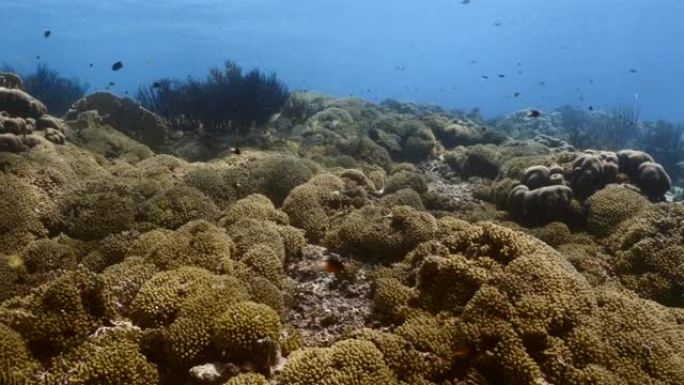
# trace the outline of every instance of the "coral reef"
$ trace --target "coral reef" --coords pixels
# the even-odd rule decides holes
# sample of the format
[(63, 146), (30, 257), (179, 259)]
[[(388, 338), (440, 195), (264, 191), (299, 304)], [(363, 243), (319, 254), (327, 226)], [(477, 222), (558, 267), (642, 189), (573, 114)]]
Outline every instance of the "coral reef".
[[(202, 147), (180, 149), (198, 137), (175, 138), (154, 115), (129, 101), (98, 93), (81, 101), (67, 118), (66, 141), (43, 140), (62, 125), (20, 90), (22, 84), (13, 75), (0, 74), (0, 108), (6, 101), (24, 116), (7, 112), (0, 117), (4, 137), (26, 147), (20, 151), (0, 151), (0, 383), (214, 385), (375, 385), (684, 384), (684, 246), (684, 206), (663, 199), (673, 182), (651, 155), (636, 150), (579, 152), (554, 135), (563, 124), (558, 113), (532, 120), (521, 114), (504, 124), (512, 139), (461, 114), (427, 106), (389, 101), (377, 105), (357, 99), (300, 92), (292, 93), (280, 114), (262, 125), (266, 133), (246, 134), (245, 142), (261, 145), (208, 154), (211, 160), (189, 162), (179, 157)], [(145, 140), (137, 130), (148, 123), (153, 126)]]

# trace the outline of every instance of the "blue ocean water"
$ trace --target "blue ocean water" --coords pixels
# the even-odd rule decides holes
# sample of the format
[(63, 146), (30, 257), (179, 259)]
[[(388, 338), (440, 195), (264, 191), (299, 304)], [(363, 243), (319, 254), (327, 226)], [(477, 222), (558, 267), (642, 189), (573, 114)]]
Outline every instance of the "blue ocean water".
[[(342, 96), (353, 95), (377, 101), (387, 98), (443, 105), (448, 108), (477, 109), (490, 116), (532, 106), (547, 109), (567, 104), (600, 108), (625, 103), (638, 105), (645, 119), (684, 120), (684, 89), (681, 72), (684, 68), (684, 46), (679, 42), (684, 35), (684, 3), (677, 0), (553, 0), (473, 0), (466, 4), (459, 0), (410, 1), (406, 0), (296, 0), (146, 0), (2, 0), (0, 22), (5, 32), (0, 35), (0, 60), (22, 71), (31, 71), (40, 60), (64, 74), (89, 81), (91, 91), (103, 88), (112, 80), (114, 93), (135, 92), (139, 84), (163, 77), (203, 76), (208, 68), (230, 59), (247, 68), (254, 67), (276, 72), (292, 89), (310, 89)], [(111, 72), (111, 65), (120, 59), (125, 65), (122, 71)], [(43, 36), (45, 29), (53, 33), (48, 39)]]

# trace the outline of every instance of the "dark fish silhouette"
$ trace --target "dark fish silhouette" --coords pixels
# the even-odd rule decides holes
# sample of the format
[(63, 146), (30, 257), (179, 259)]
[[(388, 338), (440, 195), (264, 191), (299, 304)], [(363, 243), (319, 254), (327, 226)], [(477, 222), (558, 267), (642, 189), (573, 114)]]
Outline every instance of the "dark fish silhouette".
[(527, 114), (527, 116), (533, 118), (537, 118), (542, 115), (541, 112), (535, 109), (530, 109)]
[(634, 74), (635, 73), (639, 72), (638, 71), (638, 70), (634, 68), (630, 68), (632, 69), (629, 69), (629, 72)]
[(498, 27), (502, 26), (502, 23), (497, 21), (497, 23), (496, 21), (493, 25), (496, 27)]
[(520, 96), (520, 93), (519, 92), (515, 92), (514, 95), (515, 99), (516, 98)]
[(43, 35), (46, 39), (50, 37), (51, 36), (51, 32), (50, 30), (46, 30)]
[(546, 82), (544, 81), (540, 81), (540, 86), (545, 86), (546, 84)]
[(328, 273), (333, 273), (333, 274), (342, 272), (345, 268), (344, 264), (338, 259), (333, 257), (329, 257), (331, 258), (326, 259), (323, 264), (323, 270)]
[(115, 85), (115, 82), (111, 81), (107, 84), (110, 86), (110, 87)]
[(38, 54), (36, 57), (37, 60), (40, 60), (41, 58)]
[(462, 0), (461, 3), (461, 4), (465, 5), (470, 4), (471, 1), (469, 0)]
[(503, 74), (498, 74), (498, 77), (501, 78), (505, 78), (505, 75)]
[(152, 86), (154, 88), (159, 88), (161, 87), (161, 83), (159, 82), (154, 82)]
[(481, 78), (486, 79), (490, 78), (486, 75), (482, 75)]
[(588, 109), (589, 111), (593, 111), (594, 110), (593, 106), (589, 106)]
[(240, 155), (241, 153), (241, 151), (239, 147), (237, 146), (231, 148), (231, 152), (236, 155)]
[(112, 70), (114, 71), (118, 71), (122, 69), (124, 65), (123, 64), (121, 61), (118, 61), (112, 65)]
[(89, 65), (90, 68), (93, 68), (94, 66), (93, 62), (92, 64), (91, 62)]

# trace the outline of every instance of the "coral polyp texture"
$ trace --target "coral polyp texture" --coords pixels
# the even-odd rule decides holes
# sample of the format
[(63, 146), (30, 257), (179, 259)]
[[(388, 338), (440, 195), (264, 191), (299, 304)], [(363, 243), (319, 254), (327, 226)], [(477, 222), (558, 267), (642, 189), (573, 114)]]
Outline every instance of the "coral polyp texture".
[[(208, 144), (194, 135), (177, 136), (154, 113), (109, 94), (94, 94), (76, 103), (63, 122), (46, 114), (44, 105), (23, 91), (20, 77), (0, 72), (0, 260), (0, 384), (291, 385), (543, 385), (684, 384), (684, 208), (668, 200), (672, 180), (654, 157), (642, 151), (577, 151), (541, 123), (532, 139), (512, 139), (491, 128), (434, 107), (388, 101), (377, 105), (354, 98), (341, 99), (302, 91), (291, 93), (280, 114), (242, 139), (258, 145), (202, 153)], [(526, 131), (523, 115), (505, 124), (508, 132)]]

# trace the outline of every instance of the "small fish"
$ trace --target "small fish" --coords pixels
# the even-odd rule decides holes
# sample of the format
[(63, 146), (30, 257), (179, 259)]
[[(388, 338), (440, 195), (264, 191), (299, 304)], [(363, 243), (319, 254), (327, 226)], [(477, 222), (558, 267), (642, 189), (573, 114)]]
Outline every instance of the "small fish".
[(473, 352), (471, 348), (469, 347), (464, 347), (464, 348), (454, 351), (454, 358), (459, 359), (465, 358), (470, 356)]
[(521, 62), (517, 62), (516, 64), (517, 66), (521, 66), (523, 64)]
[(594, 109), (594, 107), (593, 106), (589, 106), (588, 109), (589, 111), (593, 111)]
[(325, 260), (322, 265), (322, 269), (326, 272), (335, 274), (344, 271), (345, 267), (343, 263), (338, 259), (333, 257), (330, 257)]
[(499, 27), (502, 26), (502, 23), (498, 21), (493, 24), (495, 27)]
[(515, 92), (514, 95), (515, 99), (516, 98), (520, 96), (520, 92)]
[(461, 3), (461, 4), (466, 5), (471, 3), (471, 0), (462, 0)]
[(237, 146), (231, 148), (231, 152), (236, 155), (240, 155), (241, 153), (241, 151), (239, 147)]
[(517, 73), (518, 75), (522, 75), (523, 74), (521, 70), (518, 70)]
[(115, 85), (115, 82), (111, 81), (107, 84), (110, 86), (110, 87)]
[(473, 64), (477, 64), (477, 60), (473, 60), (475, 59), (469, 61), (471, 62), (469, 63)]
[(546, 84), (546, 82), (544, 81), (540, 81), (539, 84), (541, 86), (545, 86)]
[(129, 91), (126, 90), (124, 93), (125, 95), (129, 95)]
[(41, 59), (40, 55), (36, 55), (36, 59), (38, 60), (42, 60)]
[(481, 78), (483, 79), (487, 79), (490, 77), (486, 75), (482, 75)]
[(505, 75), (503, 74), (498, 74), (498, 77), (501, 78), (505, 78)]
[(638, 70), (634, 68), (630, 68), (632, 69), (629, 69), (629, 73), (636, 74), (634, 73), (638, 73)]
[(589, 79), (589, 83), (592, 84), (594, 84), (594, 80), (593, 79)]
[(114, 71), (118, 71), (122, 69), (124, 65), (122, 61), (118, 61), (112, 65), (112, 70)]
[(535, 109), (530, 109), (527, 114), (527, 117), (536, 118), (537, 118), (543, 114), (539, 111)]
[(89, 67), (92, 68), (94, 67), (94, 64), (93, 63), (89, 63)]
[(50, 30), (46, 30), (43, 35), (46, 39), (50, 37), (52, 33)]
[(161, 87), (161, 83), (159, 82), (154, 82), (152, 86), (154, 88), (159, 88)]

